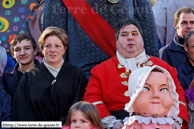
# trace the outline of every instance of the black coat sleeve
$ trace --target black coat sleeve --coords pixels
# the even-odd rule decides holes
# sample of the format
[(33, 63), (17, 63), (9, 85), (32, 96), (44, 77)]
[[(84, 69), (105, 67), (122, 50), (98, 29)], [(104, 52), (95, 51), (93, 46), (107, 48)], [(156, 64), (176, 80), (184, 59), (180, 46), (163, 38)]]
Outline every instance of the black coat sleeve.
[(28, 75), (25, 73), (21, 79), (15, 94), (13, 104), (13, 113), (12, 111), (13, 116), (13, 120), (16, 121), (34, 121), (39, 120), (39, 119), (32, 107), (30, 102), (29, 100), (29, 96), (28, 92), (29, 94), (28, 85)]
[[(80, 68), (80, 71), (79, 69), (75, 75), (77, 76), (73, 76), (76, 78), (74, 78), (74, 82), (71, 83), (75, 83), (74, 86), (74, 90), (75, 90), (74, 94), (72, 98), (72, 103), (68, 106), (70, 106), (79, 101), (84, 100), (82, 99), (85, 92), (85, 89), (87, 85), (87, 79), (85, 74)], [(59, 121), (62, 121), (62, 124), (64, 124), (66, 120), (67, 116), (67, 115), (60, 117)]]

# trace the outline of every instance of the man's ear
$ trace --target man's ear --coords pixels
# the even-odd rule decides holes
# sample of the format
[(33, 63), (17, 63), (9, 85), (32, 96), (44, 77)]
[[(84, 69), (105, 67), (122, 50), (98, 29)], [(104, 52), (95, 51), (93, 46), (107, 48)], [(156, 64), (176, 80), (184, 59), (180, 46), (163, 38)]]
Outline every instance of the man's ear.
[(184, 43), (184, 49), (188, 54), (188, 46), (187, 48), (186, 43)]
[(174, 21), (174, 25), (175, 29), (178, 29), (178, 26)]
[(118, 50), (118, 40), (116, 38), (116, 47)]
[(34, 51), (34, 56), (36, 56), (37, 52), (37, 48), (35, 48)]
[(12, 53), (11, 51), (11, 53), (14, 59), (15, 58), (16, 58), (13, 51)]

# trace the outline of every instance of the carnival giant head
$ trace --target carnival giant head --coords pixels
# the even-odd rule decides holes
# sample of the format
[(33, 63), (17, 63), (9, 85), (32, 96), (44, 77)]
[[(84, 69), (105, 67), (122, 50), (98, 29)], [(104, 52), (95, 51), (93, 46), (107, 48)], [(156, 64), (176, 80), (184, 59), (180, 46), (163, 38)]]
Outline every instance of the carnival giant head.
[(152, 66), (153, 67), (146, 66), (138, 69), (133, 72), (132, 73), (129, 78), (129, 82), (128, 87), (129, 85), (129, 90), (130, 102), (126, 104), (125, 109), (127, 111), (131, 114), (133, 113), (138, 114), (142, 116), (149, 117), (162, 117), (167, 116), (175, 118), (178, 116), (179, 110), (178, 94), (176, 92), (176, 88), (173, 80), (170, 75), (168, 71), (161, 67), (156, 65)]

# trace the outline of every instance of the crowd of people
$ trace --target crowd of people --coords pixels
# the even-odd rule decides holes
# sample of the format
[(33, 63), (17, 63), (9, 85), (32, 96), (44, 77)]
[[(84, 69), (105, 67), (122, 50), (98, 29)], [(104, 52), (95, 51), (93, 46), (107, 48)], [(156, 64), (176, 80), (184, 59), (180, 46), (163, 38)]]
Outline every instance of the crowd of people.
[[(47, 17), (45, 23), (47, 26), (41, 34), (37, 44), (35, 39), (28, 34), (18, 34), (11, 42), (11, 51), (13, 58), (8, 55), (3, 47), (0, 47), (0, 109), (1, 121), (61, 121), (63, 126), (62, 129), (73, 129), (77, 128), (88, 129), (127, 129), (136, 128), (141, 129), (161, 128), (170, 129), (193, 128), (194, 92), (194, 82), (193, 78), (194, 72), (194, 29), (194, 9), (188, 7), (184, 7), (177, 10), (174, 16), (174, 23), (177, 33), (172, 41), (153, 54), (156, 50), (155, 47), (151, 50), (145, 32), (145, 23), (135, 17), (127, 17), (120, 20), (114, 28), (115, 32), (115, 37), (108, 37), (115, 39), (115, 43), (110, 47), (115, 49), (102, 52), (105, 49), (100, 47), (93, 53), (89, 50), (81, 49), (77, 51), (80, 45), (89, 49), (94, 42), (87, 46), (83, 41), (87, 41), (84, 38), (89, 31), (82, 25), (75, 27), (79, 22), (74, 23), (73, 30), (69, 24), (64, 28), (46, 23), (51, 17)], [(43, 60), (40, 62), (34, 58), (37, 53), (38, 46), (43, 54)], [(71, 31), (81, 27), (81, 33), (76, 32), (75, 37), (69, 36)], [(151, 35), (155, 37), (150, 42), (155, 42), (156, 35), (155, 30), (150, 27), (151, 32), (155, 32)], [(76, 35), (84, 32), (83, 37), (78, 37), (84, 40), (78, 40)], [(79, 46), (71, 43), (75, 41), (80, 41)], [(68, 7), (69, 3), (62, 0), (64, 5)], [(71, 15), (77, 18), (69, 20), (73, 21), (78, 18), (75, 14)], [(100, 31), (94, 33), (101, 37)], [(68, 34), (65, 30), (72, 29)], [(89, 40), (99, 41), (92, 38)], [(12, 63), (14, 58), (16, 64)], [(160, 58), (156, 57), (159, 53)], [(59, 24), (55, 21), (54, 24)], [(87, 62), (83, 63), (85, 59)]]

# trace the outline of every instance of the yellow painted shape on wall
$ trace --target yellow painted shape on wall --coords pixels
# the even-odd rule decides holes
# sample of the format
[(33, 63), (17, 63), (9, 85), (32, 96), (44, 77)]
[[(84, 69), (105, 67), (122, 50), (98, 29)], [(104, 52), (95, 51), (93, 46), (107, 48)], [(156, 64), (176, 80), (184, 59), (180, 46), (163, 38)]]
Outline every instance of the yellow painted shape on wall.
[[(9, 26), (9, 22), (7, 21), (8, 20), (2, 17), (0, 17), (0, 24), (1, 22), (0, 26), (1, 30), (0, 28), (0, 32), (3, 32), (7, 30)], [(2, 23), (3, 23), (3, 24), (2, 25)]]

